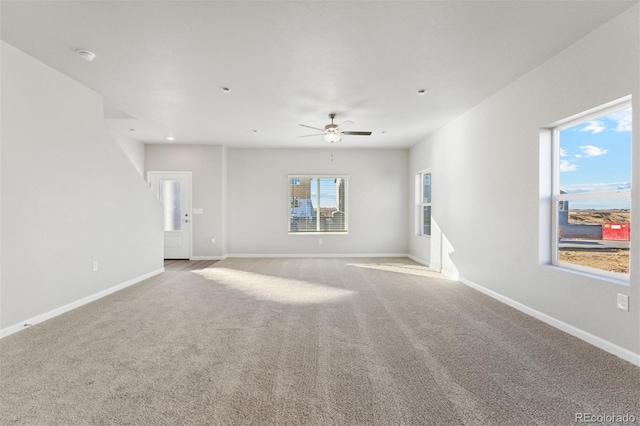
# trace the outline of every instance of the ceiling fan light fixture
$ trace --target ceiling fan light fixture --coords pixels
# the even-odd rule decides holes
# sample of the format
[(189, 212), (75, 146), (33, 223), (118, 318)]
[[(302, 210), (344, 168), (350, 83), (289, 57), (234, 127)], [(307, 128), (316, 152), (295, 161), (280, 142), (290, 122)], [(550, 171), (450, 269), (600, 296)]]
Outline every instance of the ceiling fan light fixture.
[(324, 135), (325, 141), (333, 143), (338, 142), (341, 140), (341, 136), (339, 134), (335, 133), (328, 133)]
[(334, 120), (336, 116), (335, 112), (328, 115), (332, 122), (326, 125), (322, 128), (311, 126), (304, 124), (300, 124), (300, 126), (312, 129), (321, 132), (321, 134), (303, 135), (299, 137), (316, 136), (324, 136), (325, 142), (335, 143), (341, 141), (342, 135), (357, 136), (372, 136), (372, 131), (344, 131), (343, 126), (354, 124), (351, 120), (347, 120), (343, 123), (338, 125), (334, 124)]

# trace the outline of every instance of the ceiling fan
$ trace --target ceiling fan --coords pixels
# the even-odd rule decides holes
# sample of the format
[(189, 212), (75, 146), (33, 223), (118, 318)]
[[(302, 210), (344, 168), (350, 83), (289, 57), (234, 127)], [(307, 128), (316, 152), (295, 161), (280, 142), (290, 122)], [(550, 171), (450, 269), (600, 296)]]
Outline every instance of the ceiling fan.
[(344, 131), (343, 129), (346, 127), (354, 124), (354, 122), (347, 120), (339, 125), (333, 123), (336, 116), (335, 112), (328, 115), (331, 120), (331, 123), (324, 126), (324, 129), (314, 127), (302, 124), (299, 126), (310, 128), (322, 132), (317, 134), (299, 136), (304, 137), (324, 135), (325, 140), (332, 143), (339, 142), (341, 139), (342, 135), (358, 135), (369, 136), (373, 133), (369, 131)]

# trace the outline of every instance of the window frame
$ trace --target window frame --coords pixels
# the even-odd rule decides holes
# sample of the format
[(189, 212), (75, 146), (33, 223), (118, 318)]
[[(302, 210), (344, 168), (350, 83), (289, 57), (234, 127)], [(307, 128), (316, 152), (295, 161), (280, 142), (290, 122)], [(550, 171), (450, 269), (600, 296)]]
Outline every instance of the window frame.
[[(418, 236), (430, 238), (432, 234), (424, 234), (424, 210), (426, 206), (432, 209), (433, 194), (432, 189), (432, 174), (431, 169), (427, 169), (417, 173), (417, 183), (416, 194), (418, 198), (417, 202), (418, 212), (418, 223), (417, 230)], [(430, 178), (430, 183), (429, 185), (431, 189), (430, 200), (429, 204), (424, 202), (424, 178), (427, 174)], [(432, 214), (429, 221), (431, 225), (432, 219), (431, 221)]]
[[(350, 180), (348, 175), (338, 174), (295, 174), (287, 176), (287, 187), (289, 203), (288, 216), (288, 223), (287, 227), (289, 235), (321, 235), (325, 234), (340, 235), (347, 235), (349, 228), (348, 224), (349, 220), (349, 192)], [(299, 185), (301, 180), (306, 179), (317, 179), (319, 185), (320, 179), (341, 179), (345, 182), (344, 191), (344, 229), (339, 231), (332, 231), (320, 230), (320, 221), (316, 220), (316, 231), (293, 231), (291, 228), (291, 205), (297, 201), (291, 197), (290, 188), (292, 179), (297, 179), (297, 183), (294, 185)], [(320, 199), (320, 192), (318, 187), (317, 203), (315, 203), (316, 217), (319, 217)]]
[[(632, 108), (632, 97), (628, 96), (621, 99), (570, 117), (551, 126), (551, 142), (552, 146), (551, 165), (552, 176), (551, 211), (551, 264), (557, 267), (596, 276), (596, 278), (605, 278), (619, 280), (625, 282), (630, 282), (630, 274), (626, 274), (565, 262), (559, 260), (560, 229), (559, 225), (560, 202), (564, 206), (574, 200), (597, 199), (630, 198), (630, 215), (633, 206), (632, 187), (627, 190), (618, 190), (580, 193), (561, 193), (560, 186), (560, 167), (561, 161), (560, 132), (568, 128), (626, 109)], [(631, 164), (631, 172), (633, 177), (633, 164)], [(632, 137), (632, 151), (633, 149), (633, 135)], [(628, 259), (631, 263), (631, 254)]]

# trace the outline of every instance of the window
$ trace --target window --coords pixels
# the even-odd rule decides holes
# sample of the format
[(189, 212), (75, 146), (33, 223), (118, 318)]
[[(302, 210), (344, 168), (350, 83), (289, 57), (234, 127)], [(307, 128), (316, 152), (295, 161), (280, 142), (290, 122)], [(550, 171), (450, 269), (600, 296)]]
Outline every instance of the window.
[(614, 278), (629, 279), (629, 262), (631, 203), (631, 181), (632, 111), (630, 101), (626, 100), (567, 121), (553, 129), (553, 200), (552, 233), (552, 264)]
[(328, 233), (347, 233), (347, 218), (348, 208), (347, 204), (348, 188), (348, 178), (344, 176), (289, 176), (289, 233), (311, 233), (315, 232)]
[(164, 214), (164, 231), (182, 231), (182, 207), (181, 203), (182, 199), (182, 181), (159, 180), (158, 183), (157, 197), (163, 206)]
[(419, 174), (420, 176), (420, 203), (419, 207), (420, 211), (420, 235), (431, 236), (431, 172), (423, 172)]

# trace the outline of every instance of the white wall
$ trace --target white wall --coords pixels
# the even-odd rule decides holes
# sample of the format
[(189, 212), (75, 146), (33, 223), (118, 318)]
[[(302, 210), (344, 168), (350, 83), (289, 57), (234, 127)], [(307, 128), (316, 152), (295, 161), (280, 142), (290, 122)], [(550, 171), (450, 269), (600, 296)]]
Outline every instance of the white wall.
[[(563, 323), (595, 341), (600, 339), (636, 354), (640, 354), (640, 223), (635, 212), (632, 217), (632, 258), (630, 287), (550, 267), (541, 261), (539, 224), (549, 208), (539, 209), (540, 194), (549, 191), (541, 186), (539, 129), (556, 121), (627, 95), (633, 94), (634, 120), (633, 188), (640, 187), (640, 114), (639, 6), (635, 6), (430, 136), (411, 150), (411, 174), (420, 169), (432, 168), (433, 217), (452, 246), (451, 261), (465, 282), (474, 283)], [(429, 252), (424, 243), (411, 236), (410, 253), (429, 263)], [(616, 309), (616, 293), (630, 294), (630, 313)], [(632, 209), (640, 211), (640, 197), (635, 197)]]
[[(410, 191), (406, 184), (406, 172), (408, 165), (408, 150), (292, 149), (228, 149), (227, 243), (229, 255), (372, 254), (401, 254), (409, 252), (407, 235), (408, 219), (407, 205)], [(287, 177), (291, 174), (337, 174), (349, 176), (349, 235), (288, 235), (288, 220), (289, 206)], [(319, 238), (323, 239), (323, 245), (318, 244)]]
[[(123, 152), (105, 129), (100, 95), (30, 57), (3, 41), (1, 47), (1, 130), (2, 152), (1, 165), (2, 217), (0, 313), (0, 328), (4, 331), (73, 303), (145, 275), (162, 270), (162, 216), (160, 207)], [(92, 272), (93, 260), (99, 261), (99, 271)]]
[[(223, 164), (224, 158), (222, 146), (206, 145), (145, 145), (145, 167), (147, 171), (192, 171), (192, 208), (197, 209), (203, 209), (203, 214), (191, 215), (193, 224), (192, 255), (193, 259), (202, 258), (218, 258), (224, 255), (224, 238), (223, 214), (224, 202), (223, 195), (224, 169)], [(211, 238), (215, 238), (217, 243), (211, 244)]]
[(112, 133), (112, 137), (116, 140), (127, 157), (143, 179), (145, 179), (145, 146), (143, 143), (127, 138)]

